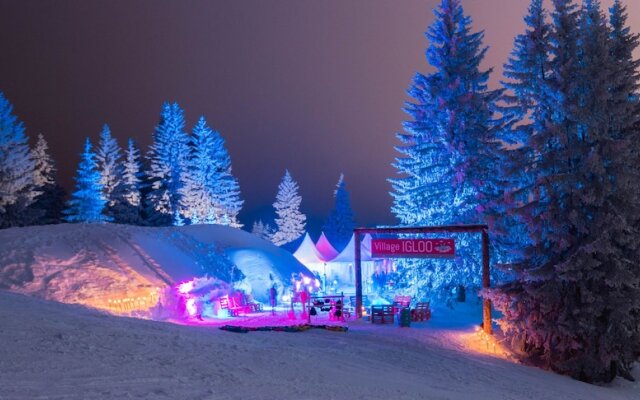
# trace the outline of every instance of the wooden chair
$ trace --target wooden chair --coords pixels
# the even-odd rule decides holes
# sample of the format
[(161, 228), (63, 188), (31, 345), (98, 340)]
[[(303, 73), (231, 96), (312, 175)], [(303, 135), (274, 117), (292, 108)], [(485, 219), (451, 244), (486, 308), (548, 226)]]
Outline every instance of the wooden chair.
[(430, 303), (428, 302), (418, 302), (415, 308), (411, 310), (411, 315), (412, 321), (425, 321), (429, 320), (431, 316)]
[(394, 324), (394, 318), (395, 314), (393, 305), (372, 305), (371, 308), (371, 323), (377, 323), (384, 324), (389, 323)]

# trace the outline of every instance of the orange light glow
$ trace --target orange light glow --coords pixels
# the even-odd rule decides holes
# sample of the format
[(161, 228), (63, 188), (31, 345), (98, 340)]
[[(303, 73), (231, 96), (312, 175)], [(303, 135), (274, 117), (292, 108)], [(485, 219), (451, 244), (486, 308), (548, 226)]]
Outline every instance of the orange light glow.
[(492, 336), (487, 334), (481, 329), (477, 327), (474, 332), (467, 332), (457, 333), (456, 336), (457, 340), (463, 345), (466, 350), (472, 353), (476, 353), (507, 360), (513, 361), (513, 358), (508, 349), (499, 342)]

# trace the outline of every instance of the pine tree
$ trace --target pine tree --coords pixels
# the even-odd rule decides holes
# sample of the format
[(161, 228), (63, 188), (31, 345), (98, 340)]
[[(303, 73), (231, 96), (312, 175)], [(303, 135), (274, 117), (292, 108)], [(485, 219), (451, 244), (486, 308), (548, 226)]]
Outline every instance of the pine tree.
[[(495, 167), (494, 153), (499, 146), (495, 136), (497, 124), (493, 116), (494, 102), (500, 93), (488, 90), (487, 83), (491, 70), (483, 71), (479, 68), (487, 50), (482, 44), (483, 32), (471, 33), (471, 19), (465, 15), (459, 0), (442, 0), (438, 9), (434, 11), (436, 18), (426, 34), (430, 43), (426, 53), (428, 62), (436, 71), (427, 75), (417, 73), (408, 93), (414, 100), (404, 108), (412, 119), (404, 123), (404, 132), (397, 135), (402, 145), (395, 148), (401, 155), (393, 165), (403, 177), (391, 179), (393, 203), (392, 211), (404, 226), (434, 225), (483, 223), (483, 208), (498, 191), (492, 181)], [(472, 255), (478, 251), (470, 240), (461, 236), (457, 260), (407, 262), (412, 265), (400, 271), (400, 288), (412, 288), (418, 293), (423, 293), (419, 287), (427, 285), (426, 281), (417, 282), (416, 279), (430, 275), (449, 276), (439, 281), (439, 288), (466, 283), (479, 285), (480, 260)]]
[(109, 217), (104, 215), (104, 211), (106, 206), (106, 201), (103, 196), (103, 188), (100, 182), (101, 176), (97, 169), (95, 158), (95, 153), (91, 150), (92, 146), (88, 137), (81, 158), (80, 164), (75, 179), (76, 183), (75, 190), (72, 194), (65, 211), (65, 220), (69, 222), (82, 222), (89, 223), (110, 221)]
[(236, 218), (243, 203), (239, 196), (239, 187), (236, 180), (231, 173), (231, 163), (230, 158), (224, 146), (224, 141), (219, 133), (210, 129), (207, 125), (205, 118), (201, 117), (194, 128), (191, 138), (192, 155), (189, 161), (189, 172), (185, 178), (185, 185), (182, 191), (182, 213), (193, 223), (211, 223), (241, 227)]
[(23, 125), (13, 113), (13, 107), (1, 91), (0, 94), (0, 227), (18, 226), (23, 224), (23, 213), (39, 193), (34, 188), (33, 182), (34, 172), (34, 163), (31, 157), (27, 136), (25, 134)]
[(273, 228), (267, 223), (265, 224), (262, 220), (258, 220), (253, 223), (252, 229), (251, 233), (263, 239), (267, 240), (271, 240), (273, 233)]
[(344, 175), (341, 174), (335, 190), (335, 203), (334, 207), (326, 220), (322, 229), (331, 243), (339, 250), (344, 249), (348, 243), (353, 233), (355, 226), (353, 213), (349, 194), (344, 181)]
[(53, 159), (49, 156), (48, 148), (48, 144), (42, 134), (39, 134), (35, 145), (31, 153), (32, 158), (35, 164), (33, 181), (35, 189), (39, 192), (39, 194), (30, 208), (35, 219), (32, 223), (39, 224), (50, 224), (59, 223), (62, 218), (62, 212), (64, 208), (64, 200), (65, 192), (63, 188), (55, 182), (55, 176), (56, 171)]
[(629, 124), (611, 118), (616, 102), (612, 99), (626, 97), (615, 93), (617, 77), (612, 80), (611, 35), (597, 0), (586, 0), (580, 11), (571, 1), (554, 0), (550, 70), (543, 88), (547, 93), (539, 99), (538, 111), (531, 115), (538, 130), (526, 141), (527, 153), (536, 156), (530, 170), (533, 177), (528, 188), (530, 203), (514, 209), (525, 223), (530, 243), (523, 248), (523, 262), (512, 265), (517, 279), (499, 288), (492, 297), (504, 315), (501, 325), (514, 346), (519, 347), (531, 359), (544, 361), (548, 367), (586, 381), (608, 381), (619, 375), (630, 377), (629, 370), (635, 359), (639, 337), (637, 317), (640, 313), (640, 275), (631, 261), (640, 257), (637, 243), (638, 183), (637, 172), (638, 158), (631, 142), (621, 134), (619, 127)]
[(287, 170), (279, 186), (274, 207), (278, 217), (275, 221), (277, 227), (275, 232), (272, 237), (272, 242), (279, 246), (286, 244), (295, 240), (304, 234), (305, 230), (306, 216), (300, 212), (300, 207), (302, 198), (298, 193), (298, 185), (293, 179), (288, 170)]
[(223, 214), (220, 223), (241, 229), (242, 225), (238, 220), (238, 215), (242, 208), (244, 202), (240, 197), (240, 189), (238, 181), (232, 174), (232, 169), (231, 160), (223, 139), (219, 132), (213, 131), (213, 139), (215, 151), (216, 168), (218, 176), (218, 184), (215, 188), (215, 195), (216, 201), (220, 204)]
[(141, 217), (141, 203), (142, 197), (141, 193), (142, 179), (142, 165), (140, 159), (140, 152), (132, 139), (129, 138), (123, 161), (117, 170), (122, 171), (120, 182), (114, 192), (115, 204), (113, 210), (113, 214), (116, 222), (128, 224), (139, 224), (142, 222)]
[(500, 244), (501, 252), (492, 252), (495, 260), (496, 253), (504, 255), (499, 261), (510, 264), (507, 269), (513, 268), (513, 264), (523, 261), (521, 251), (528, 239), (525, 228), (526, 220), (522, 213), (536, 195), (534, 185), (535, 177), (544, 172), (539, 170), (540, 165), (533, 141), (546, 140), (547, 128), (550, 124), (553, 111), (550, 107), (548, 76), (550, 71), (549, 46), (549, 36), (551, 31), (543, 5), (543, 0), (532, 0), (525, 20), (526, 32), (516, 37), (512, 53), (504, 67), (504, 75), (506, 79), (502, 83), (506, 90), (501, 98), (503, 105), (499, 108), (503, 115), (504, 124), (498, 138), (505, 144), (495, 155), (499, 161), (496, 170), (499, 184), (504, 195), (495, 198), (487, 214), (487, 218), (494, 241)]
[(121, 149), (118, 145), (116, 140), (111, 134), (109, 126), (105, 124), (100, 134), (100, 138), (96, 153), (97, 168), (101, 176), (100, 182), (103, 188), (103, 196), (107, 202), (106, 214), (112, 217), (114, 216), (114, 209), (117, 202), (116, 193), (116, 189), (120, 183), (122, 172), (120, 168)]
[[(609, 10), (610, 16), (609, 20), (610, 30), (610, 54), (612, 67), (610, 91), (611, 97), (609, 110), (610, 126), (610, 135), (615, 138), (626, 139), (628, 145), (626, 149), (631, 155), (637, 157), (626, 166), (632, 174), (639, 175), (640, 162), (636, 158), (640, 156), (640, 95), (640, 59), (634, 58), (634, 54), (640, 45), (640, 34), (632, 33), (627, 23), (628, 16), (626, 8), (620, 0), (615, 0), (613, 5)], [(640, 313), (628, 313), (635, 316), (635, 324), (640, 332)], [(640, 226), (639, 216), (634, 214), (630, 218), (634, 226)], [(636, 343), (635, 353), (640, 355), (640, 340), (632, 340), (631, 343)], [(635, 268), (635, 278), (639, 279), (640, 269)]]
[(148, 174), (151, 183), (151, 187), (146, 199), (146, 211), (148, 224), (156, 225), (172, 225), (176, 213), (180, 211), (181, 190), (185, 183), (185, 178), (187, 171), (189, 152), (189, 138), (184, 129), (185, 124), (183, 111), (177, 103), (163, 103), (160, 122), (154, 133), (154, 142), (151, 147), (148, 155), (150, 166)]
[[(610, 108), (611, 134), (617, 137), (628, 137), (634, 134), (633, 126), (640, 124), (640, 100), (638, 96), (640, 88), (640, 59), (634, 59), (634, 53), (640, 45), (640, 35), (632, 33), (627, 23), (628, 15), (625, 7), (620, 0), (616, 0), (610, 10), (609, 22), (610, 28), (610, 54), (612, 66), (611, 79), (612, 79), (611, 88), (612, 103)], [(639, 142), (634, 139), (634, 145)]]

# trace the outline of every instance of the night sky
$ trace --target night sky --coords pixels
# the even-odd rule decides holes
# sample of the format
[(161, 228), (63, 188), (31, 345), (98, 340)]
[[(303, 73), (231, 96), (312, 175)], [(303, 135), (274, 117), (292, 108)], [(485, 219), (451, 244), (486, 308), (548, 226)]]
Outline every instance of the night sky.
[[(415, 71), (428, 72), (424, 51), (428, 44), (423, 33), (434, 18), (431, 11), (437, 0), (366, 0), (120, 1), (44, 1), (0, 0), (0, 89), (9, 98), (32, 139), (41, 132), (49, 142), (62, 184), (69, 190), (85, 136), (96, 142), (103, 123), (108, 123), (122, 146), (132, 136), (146, 151), (163, 101), (177, 101), (185, 110), (189, 132), (199, 115), (205, 115), (210, 125), (221, 132), (226, 141), (245, 204), (240, 221), (250, 226), (256, 217), (268, 218), (283, 171), (288, 168), (301, 187), (302, 207), (315, 229), (333, 206), (333, 189), (341, 171), (345, 173), (358, 225), (391, 224), (396, 222), (389, 210), (391, 203), (387, 178), (396, 176), (393, 167), (395, 136), (406, 116), (401, 109)], [(528, 0), (464, 0), (463, 5), (474, 21), (474, 28), (486, 30), (486, 44), (491, 47), (485, 64), (500, 73), (516, 34), (521, 33)], [(626, 0), (633, 30), (640, 31), (640, 0)], [(492, 80), (495, 84), (501, 76), (494, 73)], [(602, 1), (607, 8), (613, 0)]]

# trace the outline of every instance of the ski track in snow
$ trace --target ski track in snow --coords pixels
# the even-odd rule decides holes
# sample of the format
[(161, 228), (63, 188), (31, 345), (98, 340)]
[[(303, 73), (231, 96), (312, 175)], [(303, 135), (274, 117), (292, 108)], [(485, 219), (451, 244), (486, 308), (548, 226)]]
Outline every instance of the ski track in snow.
[(438, 399), (509, 399), (526, 400), (563, 399), (624, 400), (640, 398), (639, 384), (618, 380), (608, 387), (588, 385), (565, 377), (498, 358), (465, 351), (465, 344), (456, 339), (460, 329), (469, 329), (442, 318), (404, 328), (374, 325), (361, 321), (349, 323), (351, 329), (346, 333), (312, 330), (298, 333), (276, 332), (252, 332), (245, 334), (225, 332), (210, 326), (198, 327), (116, 317), (78, 306), (55, 303), (0, 291), (0, 399), (230, 399), (322, 399), (395, 399), (399, 400)]

